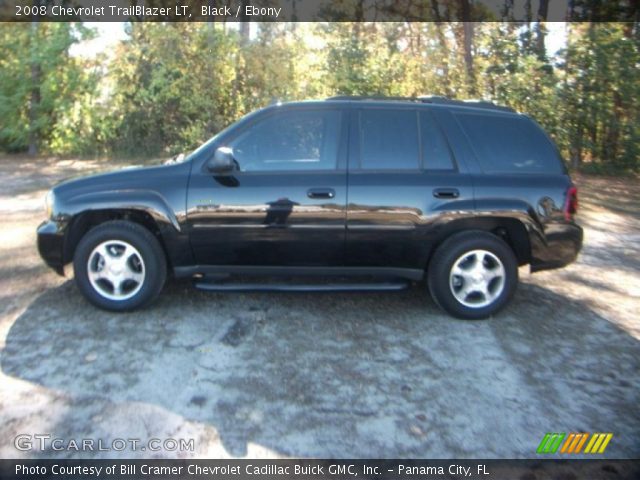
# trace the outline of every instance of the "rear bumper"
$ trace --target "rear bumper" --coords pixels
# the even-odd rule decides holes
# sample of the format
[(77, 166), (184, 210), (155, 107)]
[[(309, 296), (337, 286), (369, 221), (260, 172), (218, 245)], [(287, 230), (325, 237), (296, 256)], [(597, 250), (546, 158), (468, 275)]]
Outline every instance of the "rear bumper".
[(64, 275), (64, 233), (56, 222), (50, 220), (42, 223), (37, 230), (37, 242), (39, 254), (48, 266), (55, 270), (60, 275)]
[(531, 273), (543, 270), (554, 269), (563, 267), (575, 261), (582, 247), (583, 241), (583, 229), (574, 223), (558, 223), (545, 226), (545, 240), (537, 239), (537, 241), (532, 241), (532, 256), (530, 264)]

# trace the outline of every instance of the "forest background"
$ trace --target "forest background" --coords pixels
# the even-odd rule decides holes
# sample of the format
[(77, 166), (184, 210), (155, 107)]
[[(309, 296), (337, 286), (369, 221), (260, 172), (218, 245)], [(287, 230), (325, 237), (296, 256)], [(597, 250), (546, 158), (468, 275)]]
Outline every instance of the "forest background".
[[(96, 36), (96, 31), (82, 23), (0, 23), (0, 152), (108, 158), (168, 157), (194, 148), (244, 114), (277, 101), (320, 99), (336, 95), (366, 95), (404, 96), (439, 95), (459, 99), (485, 99), (530, 114), (553, 136), (570, 168), (590, 172), (619, 174), (640, 169), (640, 34), (637, 23), (609, 22), (568, 22), (563, 25), (566, 40), (562, 49), (550, 55), (547, 48), (549, 24), (539, 10), (528, 22), (509, 21), (508, 9), (499, 22), (452, 22), (436, 8), (437, 16), (431, 22), (329, 22), (301, 23), (126, 23), (122, 40), (110, 43), (109, 48), (94, 56), (73, 55), (74, 47)], [(423, 3), (437, 6), (438, 0)], [(450, 5), (470, 3), (464, 0)]]

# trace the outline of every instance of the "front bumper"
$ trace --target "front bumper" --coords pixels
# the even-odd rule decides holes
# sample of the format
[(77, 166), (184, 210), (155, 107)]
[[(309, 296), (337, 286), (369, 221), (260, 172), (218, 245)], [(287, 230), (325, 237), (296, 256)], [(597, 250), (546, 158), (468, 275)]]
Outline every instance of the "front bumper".
[(532, 241), (532, 256), (530, 264), (531, 273), (543, 270), (554, 269), (563, 267), (575, 261), (582, 247), (583, 241), (583, 229), (578, 225), (574, 223), (559, 223), (545, 226), (545, 239), (536, 239), (536, 241)]
[(40, 255), (47, 265), (56, 271), (60, 275), (64, 276), (64, 233), (57, 222), (50, 220), (41, 223), (37, 230), (37, 244)]

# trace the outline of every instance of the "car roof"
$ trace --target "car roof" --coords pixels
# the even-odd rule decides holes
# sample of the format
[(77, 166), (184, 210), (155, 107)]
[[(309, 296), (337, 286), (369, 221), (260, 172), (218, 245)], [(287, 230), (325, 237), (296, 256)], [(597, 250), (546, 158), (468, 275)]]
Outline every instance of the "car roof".
[(469, 110), (494, 111), (515, 114), (519, 113), (510, 107), (498, 105), (490, 101), (478, 100), (456, 100), (440, 96), (398, 97), (372, 96), (335, 96), (322, 100), (313, 100), (290, 102), (278, 102), (271, 105), (272, 106), (284, 105), (293, 106), (327, 105), (329, 103), (341, 105), (348, 104), (348, 105), (387, 106), (391, 104), (410, 106), (433, 106)]

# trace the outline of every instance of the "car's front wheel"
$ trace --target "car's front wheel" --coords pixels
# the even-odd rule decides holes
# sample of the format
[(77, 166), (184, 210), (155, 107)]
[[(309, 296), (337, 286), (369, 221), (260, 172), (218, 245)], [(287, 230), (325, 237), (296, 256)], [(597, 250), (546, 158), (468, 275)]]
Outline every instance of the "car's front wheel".
[(501, 238), (486, 232), (472, 231), (456, 234), (442, 243), (433, 254), (428, 273), (428, 284), (432, 297), (439, 306), (452, 315), (464, 319), (482, 319), (494, 314), (507, 304), (515, 292), (518, 281), (518, 263), (512, 250)]
[(143, 306), (154, 300), (160, 292), (166, 279), (166, 260), (161, 246), (153, 234), (143, 227), (132, 222), (116, 220), (104, 223), (90, 230), (80, 241), (74, 255), (74, 272), (76, 283), (82, 294), (93, 304), (104, 309), (114, 311), (129, 311)]

